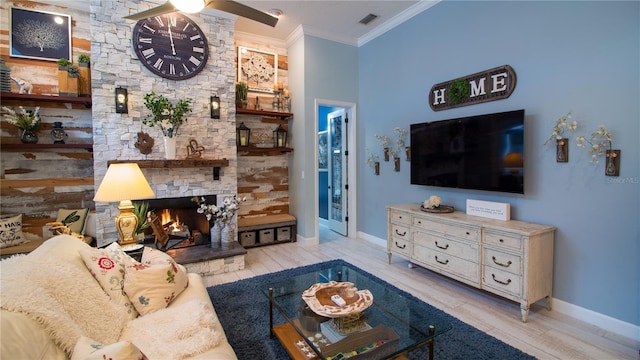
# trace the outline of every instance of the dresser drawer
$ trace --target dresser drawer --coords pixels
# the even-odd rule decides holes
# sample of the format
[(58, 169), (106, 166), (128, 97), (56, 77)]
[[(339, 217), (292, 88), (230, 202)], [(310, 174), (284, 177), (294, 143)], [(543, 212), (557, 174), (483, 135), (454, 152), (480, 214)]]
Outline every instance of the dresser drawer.
[(483, 274), (482, 285), (484, 288), (494, 289), (504, 293), (519, 297), (521, 294), (522, 289), (521, 282), (521, 277), (512, 273), (485, 265), (483, 268)]
[(414, 217), (413, 221), (413, 225), (420, 228), (444, 235), (448, 235), (475, 242), (479, 242), (480, 236), (480, 228), (469, 228), (456, 225), (451, 225), (428, 220), (424, 218)]
[(497, 269), (506, 271), (519, 276), (522, 275), (522, 257), (517, 255), (503, 252), (488, 248), (483, 248), (483, 264)]
[(426, 247), (432, 250), (442, 252), (442, 253), (455, 256), (471, 262), (478, 263), (479, 257), (478, 245), (457, 241), (441, 237), (428, 233), (416, 231), (413, 235), (414, 244)]
[(401, 212), (395, 211), (391, 211), (391, 219), (390, 219), (392, 223), (397, 223), (402, 224), (411, 225), (411, 216), (408, 214)]
[(390, 242), (389, 245), (389, 250), (396, 253), (409, 257), (410, 257), (412, 251), (411, 250), (411, 242), (406, 239), (399, 238), (395, 237), (393, 237)]
[(495, 245), (512, 249), (517, 250), (523, 250), (523, 240), (520, 236), (512, 235), (508, 235), (490, 231), (485, 230), (483, 233), (483, 243), (488, 244)]
[(427, 247), (419, 246), (414, 244), (413, 251), (413, 258), (417, 261), (423, 263), (429, 267), (433, 267), (447, 271), (471, 282), (478, 286), (479, 280), (479, 265), (475, 262), (468, 261), (439, 251), (436, 251)]
[(404, 226), (395, 224), (392, 224), (392, 236), (401, 238), (408, 239), (410, 235), (410, 231), (408, 226)]

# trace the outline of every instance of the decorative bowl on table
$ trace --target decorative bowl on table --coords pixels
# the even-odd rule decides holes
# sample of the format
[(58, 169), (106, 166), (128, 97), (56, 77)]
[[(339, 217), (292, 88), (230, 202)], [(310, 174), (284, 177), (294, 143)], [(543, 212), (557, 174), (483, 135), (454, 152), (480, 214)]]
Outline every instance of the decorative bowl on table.
[[(332, 281), (327, 283), (318, 283), (313, 285), (302, 293), (302, 297), (312, 311), (321, 316), (332, 318), (338, 318), (361, 313), (373, 304), (373, 296), (369, 290), (359, 290), (350, 282), (340, 282)], [(338, 295), (345, 301), (345, 305), (339, 306), (333, 302), (331, 298), (334, 295)]]

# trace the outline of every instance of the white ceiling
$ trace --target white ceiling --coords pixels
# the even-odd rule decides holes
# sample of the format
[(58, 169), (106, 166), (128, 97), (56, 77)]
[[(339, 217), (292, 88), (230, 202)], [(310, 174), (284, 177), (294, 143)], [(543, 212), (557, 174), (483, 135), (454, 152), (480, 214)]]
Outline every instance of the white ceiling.
[[(277, 1), (266, 0), (239, 0), (244, 4), (266, 12), (272, 9), (282, 10), (283, 14), (275, 28), (243, 18), (238, 18), (235, 31), (273, 38), (286, 42), (302, 30), (303, 33), (356, 46), (361, 45), (436, 4), (440, 0), (376, 0), (372, 1), (356, 0), (284, 0)], [(373, 14), (379, 16), (366, 26), (358, 22), (369, 14)]]
[[(279, 40), (286, 44), (301, 33), (356, 46), (360, 46), (378, 36), (436, 4), (442, 0), (281, 0), (277, 1), (267, 0), (239, 0), (239, 2), (265, 12), (274, 9), (282, 10), (283, 14), (275, 28), (243, 18), (237, 17), (235, 30), (242, 33)], [(43, 2), (89, 11), (89, 0), (43, 0)], [(369, 14), (373, 14), (379, 16), (367, 25), (360, 24), (359, 21)], [(163, 4), (165, 0), (155, 0), (147, 1), (141, 0), (140, 4), (147, 2), (148, 6), (141, 5), (141, 8), (153, 7), (154, 4)], [(230, 18), (236, 18), (235, 16), (210, 9), (206, 9), (202, 11)]]

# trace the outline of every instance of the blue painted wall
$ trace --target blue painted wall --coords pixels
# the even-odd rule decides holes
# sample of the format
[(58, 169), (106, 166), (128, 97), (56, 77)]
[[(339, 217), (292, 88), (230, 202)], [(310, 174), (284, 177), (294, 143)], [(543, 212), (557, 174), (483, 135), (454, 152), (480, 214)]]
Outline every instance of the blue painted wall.
[[(511, 203), (513, 219), (557, 226), (554, 263), (554, 298), (636, 325), (640, 325), (640, 142), (640, 2), (630, 2), (478, 2), (444, 1), (359, 48), (358, 155), (358, 230), (382, 238), (386, 237), (386, 205), (409, 202), (418, 203), (434, 194), (441, 196), (443, 202), (464, 210), (467, 198)], [(382, 163), (380, 177), (365, 165), (365, 148), (380, 150), (373, 134), (393, 135), (395, 125), (408, 129), (411, 123), (520, 109), (526, 110), (525, 168), (526, 194), (518, 195), (409, 185), (409, 163), (403, 161), (401, 171), (393, 172), (392, 163)], [(517, 73), (517, 87), (509, 99), (433, 113), (428, 104), (428, 92), (433, 84), (506, 64), (511, 65)], [(576, 146), (575, 135), (570, 136), (570, 163), (555, 163), (554, 146), (543, 146), (558, 118), (571, 110), (579, 124), (578, 134), (590, 135), (602, 123), (614, 134), (613, 148), (622, 150), (620, 177), (604, 177), (604, 159), (594, 166), (585, 150)]]

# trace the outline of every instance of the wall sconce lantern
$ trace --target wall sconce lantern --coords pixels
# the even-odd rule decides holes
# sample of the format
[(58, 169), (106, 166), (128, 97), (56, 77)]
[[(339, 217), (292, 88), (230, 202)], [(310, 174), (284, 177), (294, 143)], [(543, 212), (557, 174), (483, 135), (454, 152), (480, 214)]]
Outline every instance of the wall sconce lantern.
[(237, 146), (240, 147), (245, 147), (249, 146), (250, 133), (250, 129), (242, 122), (238, 128), (237, 129)]
[(115, 101), (116, 113), (119, 113), (124, 114), (128, 113), (128, 100), (127, 89), (119, 86), (115, 90)]
[(281, 126), (283, 125), (279, 125), (277, 129), (273, 131), (274, 147), (279, 147), (277, 148), (286, 147), (287, 137), (287, 131)]
[(210, 97), (210, 114), (212, 119), (220, 119), (220, 100), (219, 96), (215, 95)]

